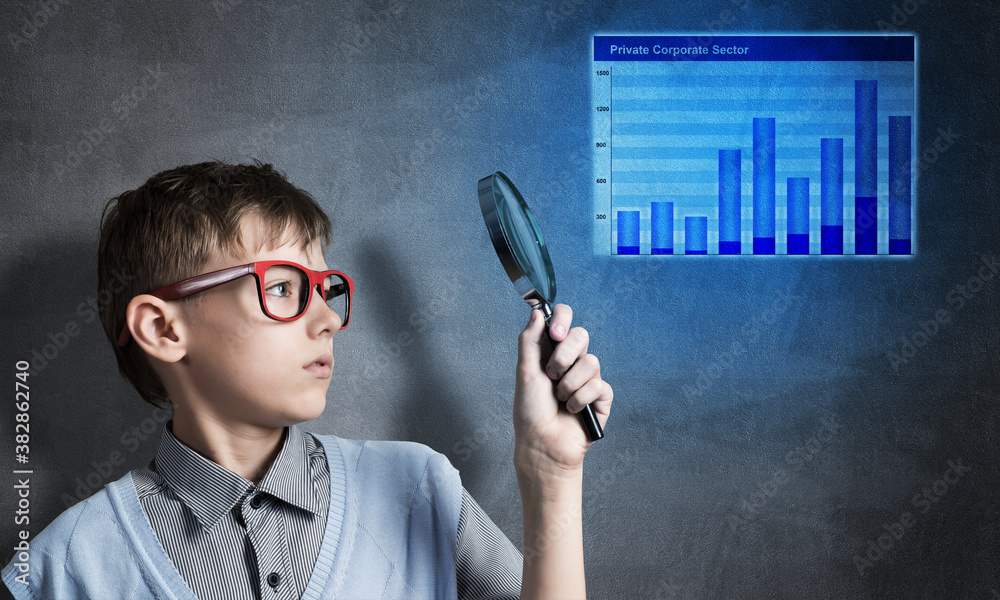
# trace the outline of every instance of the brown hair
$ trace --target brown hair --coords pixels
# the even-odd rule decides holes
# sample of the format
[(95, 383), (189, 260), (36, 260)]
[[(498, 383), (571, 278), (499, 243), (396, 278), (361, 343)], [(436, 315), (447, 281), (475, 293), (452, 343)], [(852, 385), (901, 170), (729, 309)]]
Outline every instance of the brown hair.
[(269, 164), (231, 165), (217, 161), (179, 167), (156, 174), (140, 187), (109, 200), (102, 214), (98, 258), (98, 282), (101, 322), (115, 353), (120, 372), (132, 383), (144, 400), (156, 406), (169, 406), (166, 390), (141, 349), (133, 340), (119, 348), (117, 339), (125, 324), (126, 307), (132, 298), (197, 274), (211, 258), (222, 252), (237, 256), (244, 250), (240, 227), (244, 217), (253, 216), (260, 218), (264, 242), (277, 246), (287, 228), (297, 232), (303, 248), (320, 239), (325, 250), (331, 240), (331, 226), (328, 217), (309, 194), (291, 184)]

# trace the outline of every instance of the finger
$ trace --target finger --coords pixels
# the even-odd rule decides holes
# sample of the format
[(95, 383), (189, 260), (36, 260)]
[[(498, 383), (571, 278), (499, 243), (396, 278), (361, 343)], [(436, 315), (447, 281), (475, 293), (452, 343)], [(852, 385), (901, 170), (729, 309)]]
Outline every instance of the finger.
[(585, 329), (578, 327), (570, 330), (564, 340), (555, 348), (546, 365), (546, 371), (550, 378), (556, 380), (564, 376), (567, 371), (576, 363), (579, 358), (586, 354), (589, 344), (589, 334)]
[(562, 377), (557, 384), (555, 394), (557, 399), (564, 401), (568, 400), (579, 389), (593, 379), (600, 379), (600, 366), (598, 358), (591, 354), (583, 354), (576, 362)]
[(572, 413), (578, 413), (587, 405), (591, 405), (599, 422), (603, 427), (607, 421), (613, 399), (613, 391), (610, 384), (600, 379), (592, 379), (574, 393), (566, 403), (566, 409)]
[(550, 320), (549, 327), (549, 331), (550, 335), (555, 342), (561, 342), (566, 338), (567, 334), (570, 330), (573, 314), (572, 308), (564, 304), (556, 304), (553, 308), (553, 314)]
[(541, 360), (541, 342), (544, 331), (544, 322), (541, 311), (537, 310), (532, 310), (529, 322), (519, 336), (518, 341), (518, 347), (519, 365), (538, 365)]

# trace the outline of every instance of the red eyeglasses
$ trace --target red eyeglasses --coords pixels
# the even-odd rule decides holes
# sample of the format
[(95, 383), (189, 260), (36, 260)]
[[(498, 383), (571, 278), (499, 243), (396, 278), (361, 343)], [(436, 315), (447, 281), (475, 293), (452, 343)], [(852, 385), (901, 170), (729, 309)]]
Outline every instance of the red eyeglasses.
[[(329, 307), (340, 316), (342, 323), (340, 329), (347, 328), (349, 321), (354, 282), (346, 275), (338, 271), (315, 271), (289, 261), (260, 261), (219, 270), (189, 278), (149, 293), (163, 300), (177, 300), (248, 275), (253, 275), (256, 282), (259, 303), (264, 314), (272, 319), (280, 321), (292, 321), (301, 317), (309, 307), (313, 295), (312, 290), (317, 289)], [(118, 346), (124, 346), (130, 338), (130, 332), (126, 324), (118, 339)]]

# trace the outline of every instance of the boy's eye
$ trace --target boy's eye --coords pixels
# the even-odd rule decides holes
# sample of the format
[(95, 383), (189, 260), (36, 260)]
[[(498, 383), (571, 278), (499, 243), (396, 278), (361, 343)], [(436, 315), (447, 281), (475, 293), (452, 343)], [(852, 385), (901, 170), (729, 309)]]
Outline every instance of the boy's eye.
[(267, 287), (265, 292), (269, 295), (284, 298), (291, 297), (294, 292), (292, 284), (290, 281), (280, 281), (271, 283)]

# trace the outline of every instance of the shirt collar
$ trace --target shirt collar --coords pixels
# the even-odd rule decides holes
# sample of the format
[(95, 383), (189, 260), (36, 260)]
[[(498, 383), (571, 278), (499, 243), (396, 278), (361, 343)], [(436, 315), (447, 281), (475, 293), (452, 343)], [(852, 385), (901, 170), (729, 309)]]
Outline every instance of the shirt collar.
[(238, 474), (227, 469), (203, 456), (176, 438), (171, 431), (172, 420), (165, 425), (155, 460), (156, 470), (184, 505), (192, 511), (203, 529), (209, 530), (247, 495), (255, 489), (266, 493), (294, 506), (318, 515), (322, 513), (314, 489), (305, 437), (296, 425), (287, 427), (283, 436), (282, 448), (258, 486)]

